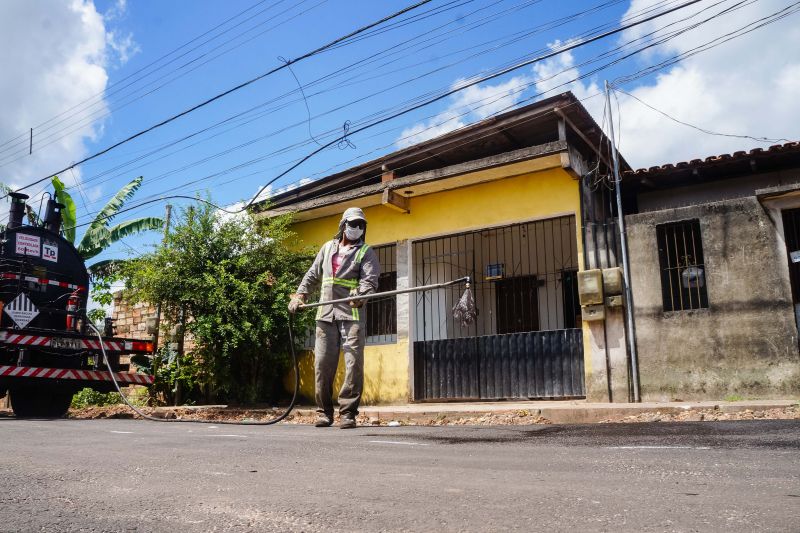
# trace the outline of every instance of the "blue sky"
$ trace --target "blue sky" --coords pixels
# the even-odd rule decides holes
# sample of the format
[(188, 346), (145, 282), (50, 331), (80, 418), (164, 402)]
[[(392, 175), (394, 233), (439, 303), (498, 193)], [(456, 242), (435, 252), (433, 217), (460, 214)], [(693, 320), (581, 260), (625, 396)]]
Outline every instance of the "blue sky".
[[(48, 174), (280, 64), (278, 57), (292, 58), (407, 5), (410, 1), (258, 0), (237, 1), (73, 0), (60, 2), (8, 0), (0, 6), (0, 64), (8, 81), (0, 91), (10, 110), (0, 121), (0, 144), (21, 135), (0, 154), (0, 180), (16, 187)], [(71, 186), (81, 223), (88, 220), (118, 188), (137, 176), (144, 175), (144, 185), (130, 204), (167, 194), (208, 194), (218, 203), (228, 205), (245, 200), (295, 160), (340, 133), (347, 120), (355, 127), (368, 117), (498, 68), (555, 48), (599, 26), (617, 27), (623, 18), (682, 3), (674, 0), (561, 1), (551, 0), (436, 0), (413, 13), (435, 10), (433, 14), (304, 61), (267, 78), (62, 175)], [(770, 144), (799, 137), (793, 119), (799, 113), (800, 58), (796, 52), (800, 43), (797, 15), (793, 16), (621, 86), (625, 90), (678, 118), (718, 132), (770, 137), (768, 141), (707, 135), (670, 121), (625, 95), (618, 94), (621, 150), (635, 166), (659, 164)], [(572, 89), (601, 123), (603, 110), (602, 83), (637, 71), (794, 4), (775, 0), (705, 0), (676, 14), (501, 77), (350, 138), (351, 145), (327, 149), (275, 184), (275, 189), (331, 173), (537, 98)], [(592, 69), (582, 63), (650, 31), (676, 29), (724, 12), (699, 28), (584, 79), (558, 86)], [(102, 256), (119, 257), (146, 249), (158, 236), (131, 237)], [(158, 202), (125, 216), (161, 215), (165, 203)], [(35, 128), (33, 156), (25, 155), (25, 131)], [(593, 12), (558, 23), (552, 22), (594, 8)], [(305, 87), (306, 100), (297, 93), (298, 82)], [(342, 70), (358, 61), (372, 61), (349, 70)]]

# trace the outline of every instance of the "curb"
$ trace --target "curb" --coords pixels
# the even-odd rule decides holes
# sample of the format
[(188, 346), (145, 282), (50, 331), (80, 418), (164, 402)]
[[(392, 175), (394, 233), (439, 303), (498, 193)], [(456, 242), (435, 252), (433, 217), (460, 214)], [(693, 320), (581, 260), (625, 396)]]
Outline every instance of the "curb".
[[(590, 424), (613, 420), (619, 421), (625, 418), (644, 414), (661, 415), (676, 415), (689, 412), (704, 412), (735, 413), (764, 411), (771, 409), (782, 409), (800, 405), (799, 400), (751, 400), (736, 402), (715, 401), (625, 404), (580, 403), (576, 401), (564, 402), (527, 402), (454, 404), (415, 404), (388, 406), (367, 406), (361, 408), (360, 416), (387, 423), (393, 421), (410, 423), (465, 418), (475, 418), (488, 415), (504, 415), (541, 417), (554, 424)], [(168, 413), (178, 409), (196, 411), (216, 409), (228, 409), (227, 405), (161, 407), (154, 409), (158, 413)], [(316, 414), (315, 408), (306, 405), (295, 409), (294, 413), (301, 416), (312, 417)], [(262, 408), (243, 408), (239, 409), (254, 412), (267, 410)]]
[(521, 408), (517, 407), (506, 409), (480, 409), (479, 405), (469, 409), (415, 410), (364, 407), (360, 413), (369, 418), (375, 418), (381, 421), (389, 421), (394, 420), (412, 422), (447, 418), (452, 419), (475, 417), (490, 414), (495, 415), (524, 413), (529, 416), (540, 416), (556, 424), (581, 424), (596, 423), (611, 419), (617, 419), (649, 413), (658, 414), (678, 414), (690, 411), (719, 411), (725, 413), (736, 413), (748, 411), (761, 411), (769, 409), (780, 409), (798, 405), (796, 400), (740, 402), (733, 403), (723, 402), (683, 403), (679, 405), (649, 404), (616, 406), (612, 404), (605, 406), (550, 406), (538, 408), (534, 404)]

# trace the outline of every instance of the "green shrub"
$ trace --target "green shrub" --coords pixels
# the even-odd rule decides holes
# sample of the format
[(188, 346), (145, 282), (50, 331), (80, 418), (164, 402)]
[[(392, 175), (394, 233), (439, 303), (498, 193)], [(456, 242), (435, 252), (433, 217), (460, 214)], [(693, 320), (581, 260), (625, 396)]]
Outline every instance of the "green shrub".
[(100, 406), (115, 405), (123, 402), (122, 401), (119, 394), (115, 392), (107, 393), (98, 392), (90, 388), (84, 388), (73, 395), (71, 407), (78, 409), (93, 406)]
[[(180, 365), (160, 365), (155, 389), (168, 397), (180, 382), (180, 401), (191, 397), (192, 391), (205, 390), (207, 400), (229, 403), (248, 404), (273, 401), (280, 389), (281, 378), (289, 365), (288, 295), (294, 291), (310, 263), (309, 252), (301, 250), (297, 237), (290, 231), (291, 215), (256, 220), (249, 212), (236, 217), (221, 218), (215, 208), (204, 205), (185, 209), (176, 216), (172, 231), (154, 251), (126, 263), (123, 273), (130, 300), (161, 304), (162, 320), (165, 324), (179, 324), (185, 321), (185, 328), (193, 340), (193, 349), (181, 358)], [(295, 333), (298, 338), (313, 325), (313, 312), (294, 316)]]

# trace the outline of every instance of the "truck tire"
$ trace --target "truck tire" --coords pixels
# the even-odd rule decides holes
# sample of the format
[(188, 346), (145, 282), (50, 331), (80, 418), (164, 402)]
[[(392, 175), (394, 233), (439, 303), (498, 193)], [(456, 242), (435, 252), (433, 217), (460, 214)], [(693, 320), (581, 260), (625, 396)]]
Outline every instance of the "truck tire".
[(70, 406), (73, 394), (72, 392), (58, 391), (44, 391), (33, 389), (22, 388), (10, 390), (10, 400), (12, 409), (15, 415), (19, 418), (61, 418), (66, 414)]

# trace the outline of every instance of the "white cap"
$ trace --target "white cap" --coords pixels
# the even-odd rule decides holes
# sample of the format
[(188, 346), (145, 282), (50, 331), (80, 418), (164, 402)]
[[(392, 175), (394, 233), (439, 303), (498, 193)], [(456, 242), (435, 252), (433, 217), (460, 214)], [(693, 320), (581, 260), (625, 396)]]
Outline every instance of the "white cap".
[(355, 220), (361, 220), (366, 222), (366, 218), (362, 209), (357, 207), (350, 207), (344, 211), (342, 216), (342, 220), (347, 222)]

